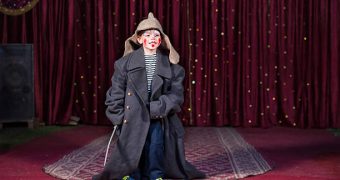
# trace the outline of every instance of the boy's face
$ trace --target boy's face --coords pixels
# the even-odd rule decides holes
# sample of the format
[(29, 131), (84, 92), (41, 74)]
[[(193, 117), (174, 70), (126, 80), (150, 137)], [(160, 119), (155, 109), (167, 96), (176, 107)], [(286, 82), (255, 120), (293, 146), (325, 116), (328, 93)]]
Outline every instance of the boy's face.
[(161, 35), (159, 31), (157, 30), (147, 30), (138, 38), (138, 42), (143, 45), (143, 47), (149, 50), (155, 50), (160, 46), (161, 42)]

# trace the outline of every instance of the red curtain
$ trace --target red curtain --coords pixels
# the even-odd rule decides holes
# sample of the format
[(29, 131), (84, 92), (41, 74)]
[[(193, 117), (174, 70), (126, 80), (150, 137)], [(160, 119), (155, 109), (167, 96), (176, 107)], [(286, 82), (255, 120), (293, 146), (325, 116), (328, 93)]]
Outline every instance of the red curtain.
[(339, 68), (339, 30), (338, 19), (340, 2), (336, 0), (312, 0), (308, 1), (284, 0), (261, 0), (257, 1), (243, 0), (223, 0), (219, 1), (203, 0), (154, 0), (138, 1), (70, 0), (52, 1), (40, 0), (35, 8), (23, 15), (14, 17), (0, 14), (0, 43), (34, 43), (34, 66), (36, 110), (37, 117), (48, 124), (67, 124), (71, 115), (79, 116), (84, 124), (110, 124), (105, 117), (105, 93), (109, 86), (115, 60), (122, 56), (125, 39), (133, 34), (138, 22), (147, 16), (151, 10), (160, 21), (166, 33), (181, 56), (181, 64), (186, 68), (185, 101), (181, 115), (184, 124), (200, 126), (223, 126), (268, 127), (278, 125), (302, 127), (340, 127)]
[(1, 31), (0, 36), (1, 43), (33, 43), (34, 53), (34, 83), (36, 111), (36, 115), (39, 120), (51, 124), (66, 124), (72, 112), (74, 90), (75, 72), (76, 68), (74, 58), (75, 50), (74, 46), (75, 32), (75, 5), (74, 1), (51, 1), (47, 2), (42, 0), (31, 11), (20, 16), (9, 16), (0, 14), (0, 27)]

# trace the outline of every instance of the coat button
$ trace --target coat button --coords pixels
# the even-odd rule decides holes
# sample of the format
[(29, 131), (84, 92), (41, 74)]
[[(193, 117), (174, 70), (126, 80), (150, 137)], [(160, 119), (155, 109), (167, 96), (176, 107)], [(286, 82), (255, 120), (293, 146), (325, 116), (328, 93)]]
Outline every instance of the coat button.
[(128, 120), (126, 119), (124, 119), (123, 123), (126, 124), (128, 123)]
[(130, 92), (128, 92), (128, 96), (132, 96), (132, 93)]
[(127, 105), (126, 108), (127, 109), (129, 110), (130, 108), (131, 107)]

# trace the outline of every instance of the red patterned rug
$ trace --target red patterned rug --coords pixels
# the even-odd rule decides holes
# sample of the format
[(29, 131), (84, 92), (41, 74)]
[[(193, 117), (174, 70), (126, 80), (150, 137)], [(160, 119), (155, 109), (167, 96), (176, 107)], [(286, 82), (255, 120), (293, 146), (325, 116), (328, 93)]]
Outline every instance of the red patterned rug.
[[(210, 180), (229, 179), (237, 179), (265, 173), (271, 169), (269, 165), (257, 151), (241, 137), (237, 131), (232, 128), (191, 127), (186, 129), (186, 137), (185, 141), (186, 155), (187, 160), (197, 167), (200, 170), (206, 173)], [(107, 143), (110, 135), (106, 135), (95, 140), (89, 144), (65, 156), (58, 161), (43, 168), (44, 172), (60, 179), (79, 180), (87, 180), (102, 170)]]

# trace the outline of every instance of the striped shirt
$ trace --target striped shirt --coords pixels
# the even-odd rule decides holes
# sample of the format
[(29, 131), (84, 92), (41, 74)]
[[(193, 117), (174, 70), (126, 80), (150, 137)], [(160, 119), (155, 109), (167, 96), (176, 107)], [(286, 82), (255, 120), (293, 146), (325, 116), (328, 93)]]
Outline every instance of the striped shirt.
[(144, 55), (145, 59), (146, 70), (147, 78), (147, 83), (148, 91), (150, 94), (151, 90), (151, 86), (153, 77), (156, 67), (156, 63), (157, 59), (156, 54), (152, 54), (154, 55)]

